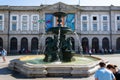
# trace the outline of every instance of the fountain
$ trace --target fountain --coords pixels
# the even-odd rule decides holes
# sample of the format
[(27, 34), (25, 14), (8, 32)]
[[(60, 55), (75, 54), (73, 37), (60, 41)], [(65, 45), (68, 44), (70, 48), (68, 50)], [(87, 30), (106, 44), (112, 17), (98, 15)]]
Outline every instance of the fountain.
[(73, 33), (75, 32), (70, 29), (71, 28), (65, 27), (61, 27), (61, 21), (62, 23), (61, 17), (67, 16), (66, 15), (66, 14), (62, 12), (55, 12), (53, 15), (57, 17), (58, 17), (58, 27), (53, 27), (47, 30), (46, 33), (49, 34), (53, 34), (54, 38), (50, 37), (47, 38), (46, 46), (45, 50), (44, 55), (26, 56), (22, 57), (18, 59), (12, 60), (9, 65), (9, 68), (15, 71), (17, 71), (27, 76), (28, 77), (43, 77), (50, 76), (54, 77), (59, 76), (67, 76), (78, 77), (89, 76), (95, 72), (98, 68), (98, 64), (101, 60), (102, 59), (92, 56), (82, 56), (79, 54), (75, 54), (75, 50), (74, 52), (72, 48), (71, 38), (66, 38), (66, 34)]
[(66, 39), (66, 35), (65, 34), (69, 33), (73, 33), (73, 32), (70, 28), (66, 27), (61, 27), (61, 21), (62, 23), (61, 17), (64, 17), (66, 14), (62, 12), (57, 12), (53, 14), (54, 16), (58, 17), (58, 21), (57, 19), (58, 23), (58, 27), (53, 27), (48, 29), (47, 32), (48, 33), (52, 33), (54, 35), (54, 39), (52, 39), (52, 37), (47, 38), (47, 42), (46, 46), (45, 55), (44, 61), (47, 62), (55, 62), (53, 61), (62, 62), (70, 62), (72, 58), (73, 54), (74, 53), (76, 53), (72, 50), (72, 46), (71, 39), (69, 38)]

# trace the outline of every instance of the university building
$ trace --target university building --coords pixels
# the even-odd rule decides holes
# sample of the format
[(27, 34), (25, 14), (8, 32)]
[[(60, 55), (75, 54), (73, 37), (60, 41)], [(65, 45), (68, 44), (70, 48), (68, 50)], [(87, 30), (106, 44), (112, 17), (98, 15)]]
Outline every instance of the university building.
[(56, 23), (57, 17), (53, 16), (52, 14), (59, 11), (67, 13), (67, 16), (63, 18), (62, 19), (62, 25), (64, 25), (63, 27), (67, 26), (71, 28), (75, 33), (77, 33), (77, 36), (75, 36), (75, 34), (67, 34), (67, 37), (71, 37), (72, 38), (73, 48), (76, 51), (78, 51), (80, 45), (78, 44), (81, 43), (84, 52), (88, 49), (95, 49), (96, 52), (98, 52), (103, 49), (108, 49), (106, 50), (113, 49), (115, 50), (113, 51), (120, 51), (120, 6), (112, 6), (114, 5), (108, 6), (87, 6), (71, 5), (65, 4), (60, 2), (52, 5), (28, 6), (6, 6), (1, 5), (0, 8), (0, 46), (6, 49), (8, 50), (6, 51), (11, 52), (8, 54), (14, 53), (14, 54), (23, 49), (23, 48), (32, 52), (39, 50), (45, 46), (45, 43), (48, 36), (52, 36), (50, 34), (46, 34), (46, 30), (51, 27), (56, 27), (57, 25), (57, 21)]

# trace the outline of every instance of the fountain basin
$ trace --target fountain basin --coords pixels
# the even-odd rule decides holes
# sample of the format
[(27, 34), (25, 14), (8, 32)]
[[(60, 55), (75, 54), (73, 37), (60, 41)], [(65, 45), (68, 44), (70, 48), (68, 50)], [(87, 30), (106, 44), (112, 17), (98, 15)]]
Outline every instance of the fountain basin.
[(56, 62), (47, 63), (49, 62), (42, 63), (44, 62), (38, 63), (31, 63), (30, 60), (35, 60), (33, 59), (40, 58), (40, 59), (44, 58), (42, 54), (42, 56), (40, 55), (41, 56), (36, 55), (38, 56), (29, 56), (21, 57), (21, 58), (10, 61), (9, 68), (12, 70), (20, 72), (22, 74), (26, 75), (28, 77), (46, 77), (50, 76), (54, 77), (58, 77), (62, 76), (62, 77), (66, 76), (69, 77), (67, 76), (72, 77), (85, 77), (89, 76), (95, 72), (99, 67), (98, 64), (101, 60), (102, 59), (93, 56), (89, 56), (81, 57), (77, 55), (76, 57), (79, 58), (77, 57), (82, 58), (79, 60), (83, 60), (83, 61), (87, 59), (88, 58), (93, 59), (93, 61), (89, 60), (91, 61), (83, 62), (77, 61), (77, 60), (72, 62), (66, 63), (68, 62), (62, 63), (57, 64)]

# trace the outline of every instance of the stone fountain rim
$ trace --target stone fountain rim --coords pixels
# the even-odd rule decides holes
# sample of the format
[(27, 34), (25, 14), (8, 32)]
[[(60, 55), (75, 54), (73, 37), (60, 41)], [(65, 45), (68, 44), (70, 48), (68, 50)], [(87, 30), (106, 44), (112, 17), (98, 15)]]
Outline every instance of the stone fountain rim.
[[(85, 67), (86, 66), (87, 67), (93, 64), (94, 63), (98, 63), (102, 61), (102, 59), (95, 56), (84, 56), (87, 57), (91, 57), (99, 60), (92, 62), (91, 62), (87, 64), (35, 64), (23, 62), (25, 60), (20, 60), (20, 58), (22, 58), (21, 56), (19, 59), (15, 59), (12, 61), (17, 61), (18, 63), (18, 61), (23, 64), (34, 66), (43, 66), (41, 65), (45, 66), (54, 67), (52, 66), (60, 67), (64, 66), (65, 68), (65, 66), (68, 67), (76, 66)], [(36, 56), (38, 57), (38, 55), (35, 55), (34, 54), (34, 58)], [(23, 57), (27, 57), (28, 56), (23, 56)], [(29, 56), (33, 56), (33, 55), (29, 55)], [(77, 55), (77, 57), (79, 56), (81, 55)], [(40, 56), (41, 56), (41, 55), (40, 54)], [(76, 56), (76, 55), (75, 54), (75, 56)], [(53, 61), (53, 63), (54, 63), (54, 62)], [(68, 66), (66, 66), (66, 65), (67, 65)]]
[(68, 76), (78, 77), (83, 76), (81, 77), (85, 76), (89, 76), (95, 72), (99, 67), (98, 65), (100, 61), (101, 63), (102, 59), (99, 58), (94, 56), (90, 56), (93, 57), (94, 57), (98, 59), (99, 60), (95, 62), (87, 65), (79, 65), (81, 64), (73, 65), (67, 65), (69, 64), (65, 65), (58, 65), (58, 64), (56, 65), (52, 64), (48, 65), (47, 63), (47, 65), (41, 64), (37, 65), (39, 64), (32, 65), (34, 64), (30, 65), (32, 64), (26, 64), (26, 63), (21, 61), (18, 59), (11, 60), (8, 68), (15, 71), (19, 72), (27, 76), (28, 77), (44, 77), (48, 76), (48, 75), (52, 77), (62, 76), (66, 76), (70, 75)]

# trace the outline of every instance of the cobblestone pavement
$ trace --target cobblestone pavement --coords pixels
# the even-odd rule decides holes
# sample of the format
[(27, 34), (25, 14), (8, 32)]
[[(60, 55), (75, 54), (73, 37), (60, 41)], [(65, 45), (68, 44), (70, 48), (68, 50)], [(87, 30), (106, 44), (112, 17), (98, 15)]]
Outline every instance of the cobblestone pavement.
[[(27, 78), (22, 75), (18, 73), (16, 73), (8, 69), (7, 67), (9, 63), (9, 61), (20, 57), (22, 56), (26, 56), (25, 55), (22, 55), (18, 56), (8, 56), (6, 57), (7, 61), (5, 63), (1, 61), (3, 60), (0, 58), (0, 80), (94, 80), (94, 75), (90, 76), (91, 77), (81, 78), (70, 78), (66, 77), (68, 78), (57, 77), (53, 78), (55, 77), (40, 78)], [(120, 67), (120, 61), (118, 59), (120, 58), (120, 54), (110, 54), (106, 55), (93, 55), (101, 58), (104, 60), (108, 60), (110, 63), (118, 65), (119, 69)]]

